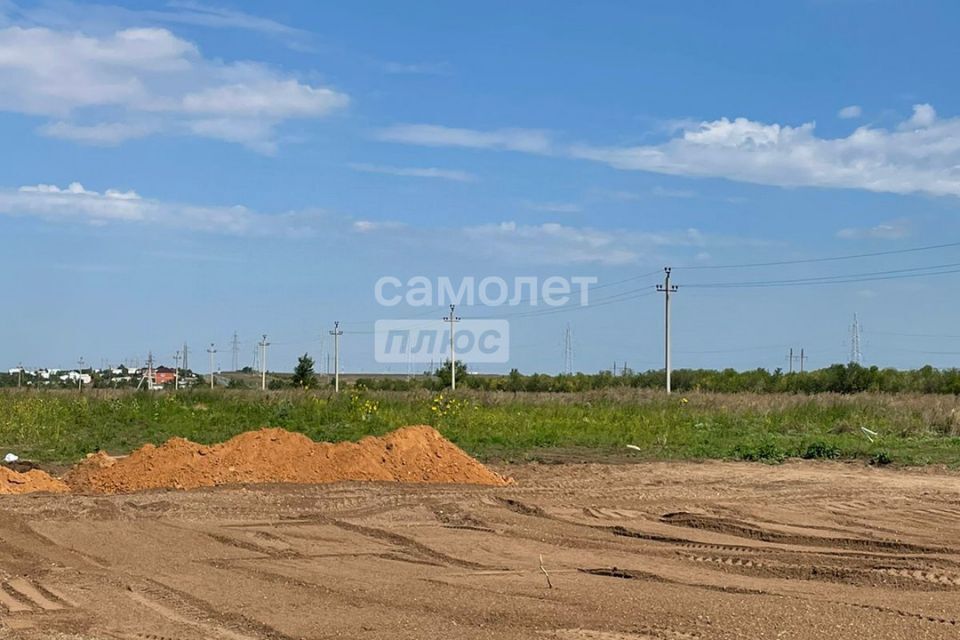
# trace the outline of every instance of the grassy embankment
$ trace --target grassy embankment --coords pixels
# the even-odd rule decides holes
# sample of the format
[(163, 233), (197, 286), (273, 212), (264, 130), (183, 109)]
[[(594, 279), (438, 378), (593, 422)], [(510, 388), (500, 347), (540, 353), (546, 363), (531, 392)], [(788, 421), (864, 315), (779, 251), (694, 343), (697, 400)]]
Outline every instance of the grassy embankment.
[[(147, 442), (158, 443), (177, 435), (202, 443), (220, 442), (240, 432), (264, 426), (277, 426), (303, 433), (316, 440), (354, 440), (410, 424), (430, 423), (470, 453), (485, 459), (628, 459), (741, 459), (777, 462), (790, 457), (857, 459), (879, 463), (960, 465), (960, 400), (955, 396), (911, 395), (838, 395), (664, 394), (631, 390), (614, 390), (606, 392), (555, 394), (470, 392), (439, 396), (428, 392), (346, 392), (337, 398), (325, 392), (292, 392), (201, 391), (153, 394), (120, 391), (0, 393), (0, 454), (10, 451), (43, 462), (72, 462), (97, 449), (122, 454)], [(879, 433), (872, 443), (860, 427)], [(628, 443), (641, 447), (639, 452), (625, 448)]]

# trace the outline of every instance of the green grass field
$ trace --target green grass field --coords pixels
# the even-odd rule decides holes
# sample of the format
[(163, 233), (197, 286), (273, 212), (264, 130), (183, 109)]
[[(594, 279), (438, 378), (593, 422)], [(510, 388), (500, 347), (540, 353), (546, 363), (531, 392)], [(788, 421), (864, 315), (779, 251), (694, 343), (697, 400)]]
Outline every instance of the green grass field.
[[(11, 451), (22, 457), (50, 463), (73, 462), (98, 449), (121, 454), (148, 442), (158, 444), (175, 435), (203, 443), (220, 442), (243, 431), (272, 425), (303, 433), (316, 440), (352, 440), (411, 424), (431, 424), (467, 451), (484, 459), (744, 459), (775, 463), (791, 457), (851, 459), (912, 465), (936, 463), (960, 465), (960, 400), (954, 395), (840, 395), (672, 394), (619, 389), (601, 392), (558, 394), (474, 392), (441, 395), (428, 392), (368, 392), (352, 390), (337, 396), (323, 392), (199, 391), (151, 394), (122, 391), (0, 392), (0, 454)], [(871, 441), (861, 426), (880, 434)]]

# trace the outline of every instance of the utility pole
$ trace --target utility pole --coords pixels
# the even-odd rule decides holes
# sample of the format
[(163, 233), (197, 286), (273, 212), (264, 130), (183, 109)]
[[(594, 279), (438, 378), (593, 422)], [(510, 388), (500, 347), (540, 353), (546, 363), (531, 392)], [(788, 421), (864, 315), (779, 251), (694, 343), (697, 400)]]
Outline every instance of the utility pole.
[(152, 392), (155, 388), (155, 378), (153, 364), (153, 360), (152, 351), (149, 351), (147, 361), (147, 390)]
[(238, 333), (234, 331), (231, 345), (232, 355), (232, 371), (236, 372), (239, 368), (239, 357), (240, 349), (239, 344)]
[(449, 322), (450, 326), (450, 355), (451, 377), (451, 391), (455, 391), (456, 387), (456, 364), (455, 341), (455, 324), (463, 318), (455, 316), (455, 305), (451, 303), (449, 316), (443, 318), (444, 321)]
[(789, 349), (788, 362), (789, 362), (788, 369), (788, 373), (793, 373), (794, 351), (792, 347)]
[(183, 362), (182, 366), (184, 370), (189, 370), (188, 355), (189, 351), (188, 346), (186, 342), (184, 342), (183, 347)]
[(267, 347), (271, 345), (267, 340), (267, 334), (262, 334), (262, 339), (259, 344), (261, 351), (261, 389), (266, 391), (267, 356)]
[(22, 384), (22, 380), (23, 368), (22, 362), (18, 364), (18, 383), (17, 388), (20, 389)]
[(335, 321), (333, 330), (328, 333), (334, 337), (334, 371), (335, 393), (339, 393), (339, 375), (340, 371), (339, 350), (339, 344), (340, 336), (343, 335), (343, 331), (339, 329), (339, 321)]
[(215, 362), (214, 357), (217, 352), (214, 343), (211, 343), (209, 348), (207, 350), (210, 360), (210, 386), (211, 390), (214, 389), (214, 376)]
[(664, 267), (665, 279), (663, 285), (657, 285), (657, 291), (664, 293), (665, 297), (665, 369), (666, 391), (667, 395), (671, 393), (671, 336), (670, 313), (670, 294), (677, 292), (678, 286), (670, 284), (671, 267)]
[(82, 393), (83, 385), (83, 381), (82, 374), (84, 363), (84, 358), (80, 357), (78, 361), (79, 368), (78, 373), (78, 388)]
[(801, 347), (799, 359), (800, 367), (800, 373), (802, 374), (804, 371), (804, 362), (806, 358), (803, 347), (802, 349)]
[(174, 380), (175, 384), (174, 389), (175, 391), (179, 389), (179, 381), (180, 367), (181, 351), (177, 350), (175, 354), (175, 376)]

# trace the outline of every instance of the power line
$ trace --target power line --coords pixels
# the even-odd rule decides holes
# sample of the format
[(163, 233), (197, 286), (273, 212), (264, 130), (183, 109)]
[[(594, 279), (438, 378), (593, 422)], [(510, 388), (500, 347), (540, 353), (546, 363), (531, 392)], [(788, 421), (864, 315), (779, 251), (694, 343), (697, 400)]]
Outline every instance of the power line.
[(947, 263), (945, 264), (880, 271), (791, 279), (730, 282), (713, 282), (685, 284), (685, 288), (740, 288), (794, 286), (861, 282), (941, 275), (960, 272), (960, 263)]
[(960, 247), (960, 242), (952, 242), (904, 249), (826, 257), (777, 261), (719, 265), (695, 265), (676, 267), (677, 269), (694, 270), (729, 269), (776, 266), (817, 263), (858, 259), (935, 250), (947, 248)]
[(914, 333), (904, 333), (875, 330), (871, 330), (871, 333), (879, 335), (884, 335), (902, 337), (907, 337), (930, 338), (941, 339), (945, 338), (950, 339), (960, 339), (960, 335), (956, 334), (936, 334)]
[(623, 292), (609, 296), (589, 305), (567, 306), (531, 311), (484, 316), (491, 318), (516, 318), (535, 317), (560, 313), (565, 313), (608, 305), (637, 299), (650, 296), (657, 293), (656, 289), (650, 285), (644, 287)]
[(960, 351), (944, 351), (922, 350), (907, 349), (890, 346), (885, 346), (884, 349), (886, 349), (906, 353), (926, 355), (960, 355)]
[(779, 344), (777, 345), (770, 345), (751, 347), (732, 348), (728, 349), (704, 350), (678, 350), (678, 353), (696, 355), (714, 354), (737, 353), (752, 351), (766, 351), (780, 349), (790, 345)]
[[(662, 269), (657, 269), (653, 271), (590, 287), (590, 291), (607, 288), (647, 278), (662, 273)], [(503, 314), (488, 317), (517, 317), (529, 314), (532, 315), (547, 314), (557, 311), (554, 309), (529, 311), (516, 314)], [(410, 315), (410, 319), (428, 318), (434, 311), (432, 306), (425, 311)], [(530, 302), (536, 299), (533, 295), (511, 301), (512, 306)], [(352, 325), (373, 325), (375, 320), (355, 320), (348, 323)], [(348, 334), (371, 334), (375, 332), (358, 330), (344, 332)], [(641, 289), (630, 290), (610, 297), (629, 294), (634, 292), (649, 289), (645, 287)], [(484, 306), (475, 304), (460, 304), (459, 306), (475, 307)]]

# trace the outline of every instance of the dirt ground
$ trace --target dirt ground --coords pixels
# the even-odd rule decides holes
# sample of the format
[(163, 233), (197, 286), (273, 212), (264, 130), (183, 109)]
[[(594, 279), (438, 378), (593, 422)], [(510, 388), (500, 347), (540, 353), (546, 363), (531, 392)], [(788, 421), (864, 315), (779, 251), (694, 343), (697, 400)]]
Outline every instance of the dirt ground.
[(960, 638), (960, 477), (946, 473), (876, 469), (851, 464), (793, 463), (777, 466), (717, 462), (620, 465), (527, 465), (497, 468), (517, 481), (508, 487), (391, 484), (273, 485), (99, 496), (65, 495), (4, 496), (0, 501), (0, 638), (226, 639), (297, 638), (506, 638), (630, 640), (883, 638), (887, 639)]

